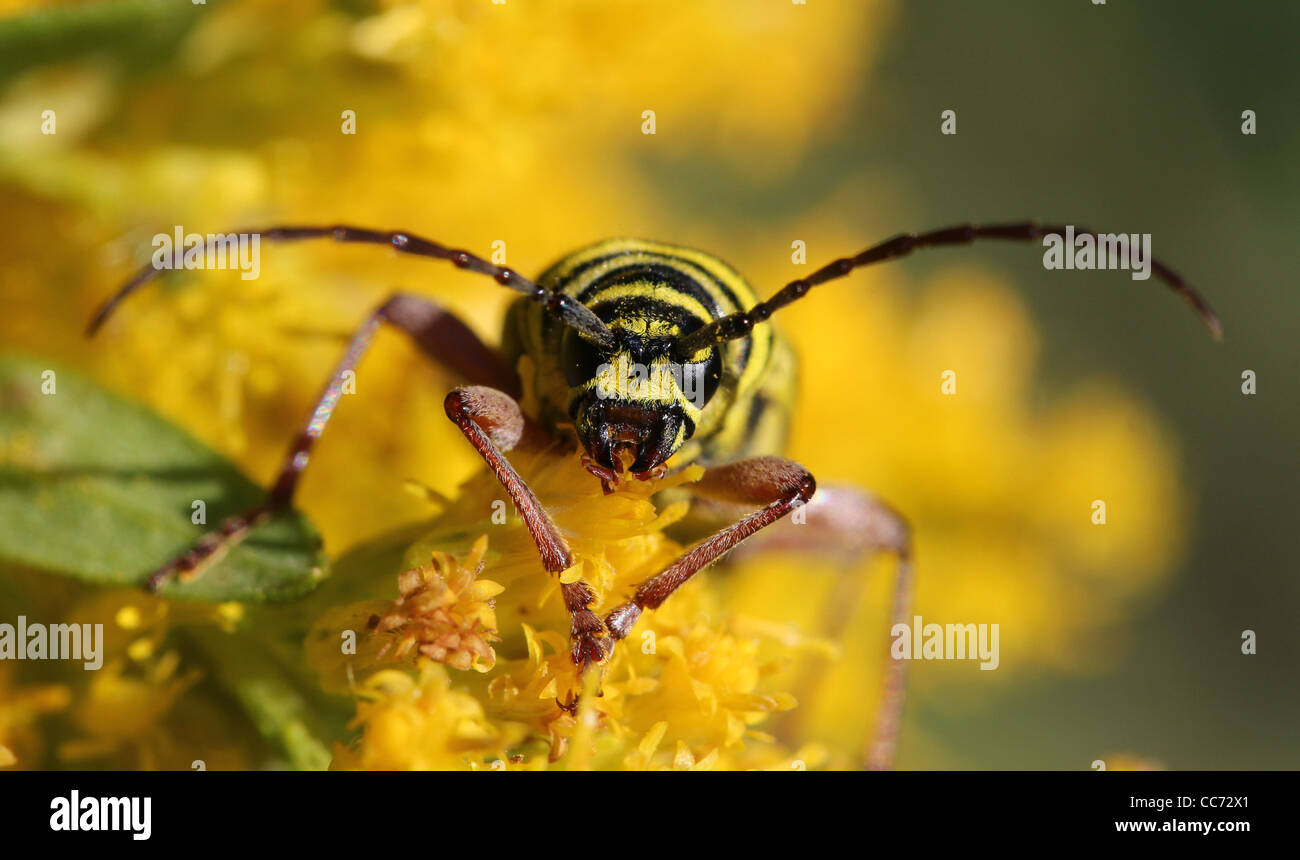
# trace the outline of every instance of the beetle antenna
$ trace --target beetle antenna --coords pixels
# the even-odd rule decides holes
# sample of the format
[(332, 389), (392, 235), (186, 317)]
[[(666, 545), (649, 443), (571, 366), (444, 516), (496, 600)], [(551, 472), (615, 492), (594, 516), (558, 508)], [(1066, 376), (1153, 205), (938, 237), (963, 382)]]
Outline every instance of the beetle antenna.
[[(1065, 235), (1067, 226), (1042, 226), (1033, 221), (995, 225), (966, 224), (923, 233), (905, 233), (873, 246), (852, 257), (841, 258), (819, 269), (808, 277), (790, 282), (769, 299), (746, 311), (725, 316), (710, 323), (679, 340), (674, 349), (674, 356), (682, 360), (709, 346), (743, 337), (757, 324), (766, 320), (775, 312), (807, 294), (814, 286), (846, 276), (857, 268), (906, 256), (916, 249), (969, 243), (977, 239), (1032, 240), (1048, 235)], [(1190, 304), (1216, 340), (1222, 340), (1222, 325), (1204, 298), (1170, 267), (1153, 258), (1150, 266), (1155, 275)], [(1095, 231), (1081, 228), (1069, 228), (1075, 235), (1098, 235)]]
[[(496, 265), (465, 250), (451, 248), (407, 232), (374, 230), (344, 225), (327, 226), (278, 226), (244, 233), (275, 241), (292, 241), (326, 238), (336, 242), (387, 245), (401, 253), (449, 261), (457, 267), (492, 277), (499, 284), (519, 292), (541, 305), (547, 312), (588, 340), (607, 348), (614, 344), (614, 335), (597, 315), (572, 297), (543, 288), (514, 270)], [(86, 336), (93, 336), (124, 299), (164, 271), (151, 263), (143, 267), (101, 306), (88, 324)]]

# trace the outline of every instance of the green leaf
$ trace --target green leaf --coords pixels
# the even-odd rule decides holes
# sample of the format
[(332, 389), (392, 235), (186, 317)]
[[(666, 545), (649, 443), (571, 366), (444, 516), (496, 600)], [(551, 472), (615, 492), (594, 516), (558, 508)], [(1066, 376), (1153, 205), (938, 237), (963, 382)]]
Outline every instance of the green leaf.
[(232, 695), (248, 715), (260, 735), (282, 753), (297, 770), (327, 770), (332, 757), (330, 738), (343, 736), (352, 708), (350, 701), (346, 713), (339, 713), (337, 703), (329, 704), (319, 689), (289, 667), (278, 662), (262, 643), (248, 636), (226, 634), (209, 628), (191, 628), (186, 631), (186, 637), (203, 652), (207, 667), (216, 681)]
[(206, 5), (170, 0), (119, 0), (115, 2), (94, 2), (37, 10), (0, 20), (0, 83), (32, 67), (97, 55), (110, 55), (120, 62), (135, 67), (146, 68), (168, 58), (190, 28), (196, 24), (207, 10)]
[[(144, 586), (151, 571), (190, 548), (204, 532), (217, 528), (224, 518), (254, 507), (265, 498), (265, 492), (217, 453), (144, 407), (109, 392), (78, 372), (40, 360), (0, 354), (0, 562), (9, 561), (99, 584)], [(323, 578), (327, 563), (318, 533), (300, 513), (289, 511), (271, 518), (190, 583), (168, 583), (162, 589), (163, 596), (208, 601), (255, 601), (289, 599), (310, 591)], [(196, 500), (206, 505), (206, 526), (191, 522)], [(54, 393), (42, 393), (51, 380)]]

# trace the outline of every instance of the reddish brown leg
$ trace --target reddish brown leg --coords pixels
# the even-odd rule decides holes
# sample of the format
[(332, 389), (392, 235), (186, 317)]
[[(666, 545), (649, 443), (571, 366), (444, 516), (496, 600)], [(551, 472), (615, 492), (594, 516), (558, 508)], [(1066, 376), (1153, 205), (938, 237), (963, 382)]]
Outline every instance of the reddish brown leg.
[(382, 303), (353, 334), (346, 351), (325, 387), (315, 409), (289, 448), (278, 476), (265, 502), (256, 508), (225, 520), (216, 530), (204, 536), (188, 551), (165, 564), (150, 576), (147, 586), (154, 591), (175, 575), (185, 582), (194, 578), (275, 513), (288, 507), (316, 440), (321, 436), (343, 393), (345, 375), (356, 368), (380, 326), (386, 322), (406, 333), (428, 357), (476, 382), (501, 385), (517, 391), (518, 379), (473, 332), (449, 312), (426, 299), (408, 294), (395, 294)]
[[(885, 770), (893, 767), (906, 697), (906, 660), (894, 659), (890, 653), (874, 737), (866, 756), (865, 767), (874, 770)], [(909, 545), (896, 550), (898, 564), (890, 627), (891, 632), (898, 623), (907, 623), (912, 600), (913, 566)]]
[[(829, 487), (824, 500), (815, 500), (807, 512), (807, 524), (817, 530), (807, 537), (822, 533), (831, 541), (838, 535), (845, 575), (840, 577), (827, 609), (824, 631), (837, 641), (846, 627), (851, 609), (859, 604), (862, 587), (861, 579), (853, 574), (862, 558), (879, 551), (896, 556), (897, 564), (890, 616), (889, 631), (897, 624), (910, 621), (913, 580), (911, 528), (901, 514), (869, 493), (855, 488)], [(890, 769), (893, 765), (906, 695), (906, 661), (893, 659), (891, 654), (887, 659), (882, 696), (873, 737), (865, 756), (865, 767), (876, 770)], [(886, 632), (884, 651), (889, 655), (892, 641)]]
[(797, 463), (778, 457), (756, 457), (708, 470), (692, 490), (704, 497), (728, 504), (763, 505), (760, 509), (694, 545), (666, 569), (642, 583), (630, 601), (617, 607), (606, 616), (605, 623), (615, 640), (627, 637), (644, 610), (657, 608), (680, 586), (749, 536), (778, 520), (812, 498), (816, 488), (814, 477)]
[[(517, 402), (505, 394), (490, 388), (477, 386), (454, 389), (447, 397), (445, 403), (446, 412), (486, 462), (510, 497), (532, 536), (547, 572), (557, 575), (573, 565), (572, 554), (566, 542), (536, 496), (501, 452), (512, 450), (527, 435), (539, 436), (541, 431), (524, 416)], [(572, 659), (581, 666), (604, 663), (613, 646), (602, 621), (589, 608), (594, 599), (594, 592), (584, 581), (560, 585), (564, 603), (571, 616)]]
[[(745, 552), (775, 550), (826, 555), (839, 562), (842, 571), (825, 605), (818, 632), (834, 642), (840, 639), (854, 610), (860, 603), (864, 583), (857, 574), (861, 561), (877, 552), (893, 554), (898, 560), (891, 610), (890, 631), (896, 624), (909, 622), (912, 582), (910, 526), (899, 513), (868, 492), (850, 487), (823, 487), (805, 510), (805, 522), (801, 525), (763, 534), (763, 539), (746, 544)], [(864, 755), (864, 765), (870, 769), (890, 769), (894, 761), (906, 692), (906, 662), (888, 657), (886, 665), (884, 687), (873, 736)], [(801, 701), (809, 700), (820, 683), (825, 667), (823, 663), (804, 675), (795, 696)], [(884, 646), (887, 655), (892, 641), (887, 635)]]

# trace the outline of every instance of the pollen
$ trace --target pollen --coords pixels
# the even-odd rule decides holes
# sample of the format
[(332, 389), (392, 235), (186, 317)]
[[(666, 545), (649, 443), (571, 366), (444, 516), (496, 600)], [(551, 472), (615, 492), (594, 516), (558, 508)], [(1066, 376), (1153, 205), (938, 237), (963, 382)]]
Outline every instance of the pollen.
[(496, 655), (490, 643), (498, 641), (493, 598), (503, 591), (503, 586), (489, 580), (477, 580), (489, 542), (485, 534), (477, 540), (467, 557), (459, 561), (447, 553), (433, 552), (430, 562), (403, 571), (398, 577), (399, 596), (385, 614), (372, 616), (371, 635), (388, 637), (377, 656), (401, 660), (413, 652), (456, 669), (486, 672), (496, 664)]

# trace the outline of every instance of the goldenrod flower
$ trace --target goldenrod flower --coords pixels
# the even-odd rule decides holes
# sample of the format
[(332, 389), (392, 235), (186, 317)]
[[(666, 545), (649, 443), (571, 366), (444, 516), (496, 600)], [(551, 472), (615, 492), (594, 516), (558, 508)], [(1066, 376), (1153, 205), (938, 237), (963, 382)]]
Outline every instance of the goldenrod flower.
[(488, 546), (487, 536), (480, 537), (462, 561), (445, 552), (432, 551), (429, 562), (408, 568), (397, 576), (398, 597), (393, 601), (370, 601), (338, 607), (321, 616), (308, 634), (306, 645), (308, 660), (321, 676), (326, 689), (343, 693), (358, 681), (364, 671), (413, 656), (424, 657), (455, 669), (487, 672), (497, 663), (491, 643), (499, 640), (493, 598), (503, 590), (501, 584), (478, 578)]
[(474, 580), (482, 568), (482, 558), (487, 548), (487, 541), (484, 535), (476, 543), (462, 565), (445, 553), (434, 553), (430, 563), (406, 570), (399, 577), (398, 585), (401, 595), (387, 613), (375, 617), (371, 627), (376, 634), (396, 633), (396, 644), (390, 643), (378, 654), (382, 658), (391, 644), (394, 659), (400, 659), (414, 647), (420, 655), (457, 669), (491, 670), (497, 656), (488, 643), (497, 639), (495, 614), (489, 600), (502, 591), (502, 586), (487, 580)]
[(169, 747), (169, 739), (160, 724), (182, 695), (197, 683), (201, 674), (196, 669), (178, 673), (179, 655), (175, 652), (168, 652), (133, 669), (125, 658), (107, 661), (100, 671), (93, 673), (85, 692), (73, 705), (73, 719), (83, 737), (60, 744), (59, 757), (74, 766), (83, 765), (86, 761), (119, 754), (143, 771), (164, 767), (160, 751)]
[[(434, 523), (430, 537), (416, 543), (407, 557), (437, 557), (437, 572), (426, 565), (409, 569), (399, 577), (399, 588), (409, 595), (421, 595), (431, 582), (440, 605), (460, 605), (442, 580), (466, 592), (479, 568), (492, 578), (496, 612), (490, 616), (504, 652), (518, 658), (473, 666), (478, 672), (445, 675), (421, 667), (419, 687), (434, 683), (440, 696), (467, 695), (480, 702), (491, 739), (514, 738), (510, 753), (533, 766), (556, 761), (560, 767), (656, 767), (660, 766), (731, 767), (741, 760), (754, 767), (792, 758), (759, 728), (772, 713), (794, 707), (794, 697), (765, 683), (774, 667), (758, 657), (759, 637), (736, 635), (704, 583), (686, 585), (660, 610), (648, 614), (595, 678), (584, 681), (572, 661), (567, 636), (569, 617), (557, 595), (558, 578), (543, 571), (530, 535), (516, 514), (503, 523), (492, 523), (493, 502), (504, 494), (492, 475), (473, 478), (451, 509)], [(523, 477), (535, 488), (572, 544), (578, 564), (565, 576), (582, 576), (594, 589), (598, 614), (613, 608), (637, 584), (683, 550), (662, 531), (686, 512), (686, 501), (656, 512), (651, 496), (699, 478), (697, 466), (658, 480), (624, 482), (608, 497), (574, 454), (552, 449), (519, 451), (512, 455)], [(348, 761), (394, 761), (388, 725), (372, 721), (374, 688), (368, 680), (354, 689), (364, 733)], [(446, 729), (411, 730), (409, 714), (390, 730), (425, 738), (433, 747), (412, 750), (410, 762), (448, 762), (442, 751)], [(477, 539), (465, 557), (458, 561), (428, 547), (481, 527), (492, 537)], [(359, 621), (371, 603), (326, 615), (312, 641), (327, 642), (337, 652), (336, 626), (341, 615)], [(382, 632), (391, 623), (399, 635), (412, 616), (404, 595), (374, 625)], [(355, 657), (356, 668), (372, 666), (392, 641)], [(502, 756), (501, 745), (481, 749), (476, 764), (491, 765), (486, 755)], [(469, 669), (473, 663), (443, 661), (450, 669)], [(371, 743), (384, 750), (367, 759)], [(755, 755), (754, 746), (766, 748), (766, 755)], [(399, 700), (412, 694), (401, 686)]]
[(362, 730), (360, 743), (352, 748), (338, 745), (333, 766), (337, 769), (425, 770), (471, 769), (473, 762), (489, 761), (500, 756), (501, 742), (496, 730), (484, 717), (482, 706), (474, 697), (452, 689), (447, 669), (430, 661), (421, 661), (418, 677), (395, 670), (384, 670), (370, 677), (358, 690), (359, 701), (357, 717), (351, 726)]
[(143, 769), (190, 769), (197, 759), (208, 768), (247, 768), (254, 754), (247, 729), (232, 723), (230, 712), (209, 697), (194, 695), (204, 673), (196, 667), (186, 665), (171, 636), (178, 629), (208, 628), (226, 633), (234, 632), (244, 615), (240, 604), (210, 604), (164, 600), (134, 589), (112, 589), (93, 592), (71, 608), (69, 622), (103, 626), (102, 667), (95, 672), (77, 672), (72, 676), (70, 717), (75, 736), (58, 744), (58, 759), (72, 768), (92, 764)]

